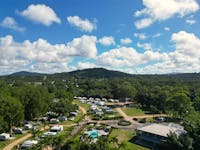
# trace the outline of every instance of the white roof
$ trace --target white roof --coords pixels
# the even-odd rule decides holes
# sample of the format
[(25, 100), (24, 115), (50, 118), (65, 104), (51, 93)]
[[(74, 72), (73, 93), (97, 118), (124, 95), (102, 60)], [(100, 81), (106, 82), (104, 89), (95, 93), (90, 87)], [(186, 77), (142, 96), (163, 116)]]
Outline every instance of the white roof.
[(171, 124), (173, 123), (167, 124), (161, 124), (151, 123), (153, 124), (149, 124), (142, 127), (137, 128), (138, 131), (141, 131), (153, 134), (158, 135), (165, 137), (167, 137), (170, 132), (177, 133), (175, 134), (179, 135), (183, 133), (187, 133), (186, 132), (183, 127), (177, 124)]
[(42, 137), (50, 136), (54, 136), (58, 133), (54, 132), (46, 132), (44, 133), (43, 133)]
[(0, 133), (0, 136), (9, 137), (10, 137), (10, 134), (6, 133), (2, 133), (1, 135)]
[(64, 127), (60, 125), (56, 125), (56, 126), (51, 127), (51, 130), (59, 130), (63, 128)]
[(37, 144), (39, 142), (35, 140), (29, 140), (25, 141), (22, 145), (22, 147), (31, 147), (33, 145)]

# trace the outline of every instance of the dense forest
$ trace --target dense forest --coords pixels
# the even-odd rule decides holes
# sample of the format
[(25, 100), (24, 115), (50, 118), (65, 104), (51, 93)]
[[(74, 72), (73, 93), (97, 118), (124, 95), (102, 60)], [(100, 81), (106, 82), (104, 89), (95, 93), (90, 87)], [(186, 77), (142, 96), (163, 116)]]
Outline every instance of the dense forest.
[[(196, 149), (200, 148), (200, 73), (188, 74), (179, 74), (157, 75), (133, 75), (115, 71), (111, 71), (99, 68), (95, 69), (89, 69), (67, 73), (49, 74), (39, 74), (35, 73), (21, 72), (6, 76), (0, 77), (0, 131), (11, 130), (12, 126), (17, 126), (24, 120), (30, 120), (41, 117), (48, 111), (56, 111), (57, 113), (65, 115), (77, 107), (72, 104), (73, 97), (76, 96), (94, 97), (103, 98), (115, 98), (123, 101), (127, 98), (131, 99), (137, 107), (139, 107), (151, 113), (166, 113), (170, 116), (182, 121), (188, 133), (187, 139), (192, 141), (193, 148)], [(60, 98), (59, 104), (55, 104), (53, 101), (54, 98)], [(178, 142), (179, 146), (181, 145), (181, 141)]]

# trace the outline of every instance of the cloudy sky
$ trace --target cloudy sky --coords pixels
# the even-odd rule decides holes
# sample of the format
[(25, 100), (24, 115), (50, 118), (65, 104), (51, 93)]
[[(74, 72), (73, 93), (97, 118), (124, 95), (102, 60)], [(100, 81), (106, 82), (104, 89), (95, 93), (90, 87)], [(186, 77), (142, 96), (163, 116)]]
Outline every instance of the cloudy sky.
[(24, 70), (29, 71), (46, 73), (65, 72), (80, 69), (99, 67), (131, 73), (138, 74), (156, 74), (186, 72), (200, 72), (200, 0), (103, 0), (68, 0), (64, 1), (50, 0), (34, 0), (30, 1), (24, 0), (1, 0), (0, 10), (0, 75), (2, 75)]

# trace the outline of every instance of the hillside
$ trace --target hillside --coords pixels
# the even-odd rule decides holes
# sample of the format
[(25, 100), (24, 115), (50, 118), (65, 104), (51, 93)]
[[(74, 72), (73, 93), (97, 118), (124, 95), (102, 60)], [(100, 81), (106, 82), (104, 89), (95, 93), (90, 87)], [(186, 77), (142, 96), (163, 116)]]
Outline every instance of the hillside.
[(30, 79), (30, 78), (38, 80), (42, 79), (45, 76), (51, 79), (58, 79), (77, 78), (88, 78), (92, 79), (107, 78), (132, 78), (140, 80), (147, 80), (151, 79), (159, 81), (160, 80), (173, 80), (192, 81), (200, 81), (200, 73), (185, 73), (173, 74), (153, 75), (142, 75), (130, 74), (122, 72), (104, 69), (105, 68), (92, 68), (94, 69), (89, 69), (79, 70), (68, 72), (59, 73), (51, 74), (45, 74), (33, 72), (27, 72), (25, 71), (17, 72), (3, 77), (14, 78), (23, 78)]

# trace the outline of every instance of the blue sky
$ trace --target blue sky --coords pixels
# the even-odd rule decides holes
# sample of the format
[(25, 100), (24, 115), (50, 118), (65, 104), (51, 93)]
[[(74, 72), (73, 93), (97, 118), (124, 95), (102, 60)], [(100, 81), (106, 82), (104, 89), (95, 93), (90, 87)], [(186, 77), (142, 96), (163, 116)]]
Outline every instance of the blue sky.
[(200, 35), (199, 31), (200, 23), (200, 2), (197, 0), (168, 0), (164, 1), (156, 0), (139, 0), (135, 1), (127, 0), (69, 0), (65, 1), (47, 0), (40, 0), (29, 1), (23, 0), (19, 1), (15, 0), (2, 0), (0, 7), (0, 74), (8, 74), (13, 72), (25, 70), (28, 71), (49, 73), (70, 71), (78, 69), (101, 67), (137, 74), (156, 74), (180, 72), (200, 72)]

